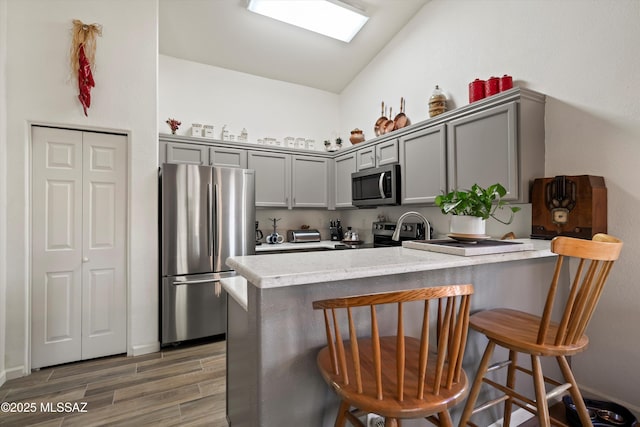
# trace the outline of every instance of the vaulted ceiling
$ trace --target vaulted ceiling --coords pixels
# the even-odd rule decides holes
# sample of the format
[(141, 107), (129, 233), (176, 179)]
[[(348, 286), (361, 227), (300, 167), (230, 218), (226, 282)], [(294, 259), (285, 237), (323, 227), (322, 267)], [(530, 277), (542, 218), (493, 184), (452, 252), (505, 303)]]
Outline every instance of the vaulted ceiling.
[(249, 12), (246, 8), (246, 0), (159, 0), (159, 46), (160, 54), (311, 87), (339, 94), (352, 80), (420, 9), (428, 0), (347, 0), (350, 4), (363, 10), (370, 18), (359, 34), (348, 44)]

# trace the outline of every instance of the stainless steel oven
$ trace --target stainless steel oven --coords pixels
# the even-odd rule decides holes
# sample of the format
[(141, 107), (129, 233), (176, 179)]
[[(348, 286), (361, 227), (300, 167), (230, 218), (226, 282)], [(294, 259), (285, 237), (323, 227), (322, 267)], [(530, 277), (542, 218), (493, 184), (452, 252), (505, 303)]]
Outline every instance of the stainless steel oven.
[(400, 202), (400, 164), (391, 164), (376, 168), (355, 172), (351, 174), (352, 182), (352, 205), (359, 207), (372, 207), (388, 205), (398, 205)]
[(423, 222), (411, 223), (406, 222), (402, 224), (400, 233), (399, 240), (395, 241), (391, 238), (396, 228), (396, 222), (374, 222), (372, 226), (373, 240), (373, 248), (387, 247), (402, 246), (402, 241), (411, 240), (423, 240), (425, 237), (425, 225)]

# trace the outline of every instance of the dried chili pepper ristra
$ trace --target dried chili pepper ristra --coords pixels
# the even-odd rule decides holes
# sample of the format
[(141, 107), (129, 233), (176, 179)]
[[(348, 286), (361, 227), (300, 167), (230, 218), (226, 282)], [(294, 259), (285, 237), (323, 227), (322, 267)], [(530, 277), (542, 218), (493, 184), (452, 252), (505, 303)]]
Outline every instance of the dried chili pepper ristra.
[(91, 103), (91, 96), (90, 94), (91, 88), (95, 86), (95, 83), (92, 75), (91, 66), (85, 54), (83, 44), (79, 48), (79, 62), (78, 77), (79, 93), (78, 97), (83, 107), (85, 116), (88, 116), (87, 111)]

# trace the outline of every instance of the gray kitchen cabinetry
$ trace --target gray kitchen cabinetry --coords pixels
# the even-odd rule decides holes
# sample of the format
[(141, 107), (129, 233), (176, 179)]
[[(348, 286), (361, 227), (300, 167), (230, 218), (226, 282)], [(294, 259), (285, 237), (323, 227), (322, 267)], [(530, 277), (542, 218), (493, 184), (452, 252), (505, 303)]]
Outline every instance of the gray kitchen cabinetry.
[(541, 140), (535, 141), (537, 135), (530, 135), (529, 121), (544, 120), (544, 113), (538, 118), (526, 114), (531, 107), (524, 98), (520, 103), (512, 102), (485, 109), (475, 113), (452, 120), (447, 125), (447, 165), (449, 189), (463, 188), (468, 190), (475, 182), (483, 187), (500, 182), (507, 190), (506, 200), (528, 202), (529, 181), (538, 176), (544, 176), (544, 132)]
[(435, 197), (447, 191), (446, 150), (446, 124), (441, 124), (437, 126), (427, 128), (413, 133), (407, 134), (399, 138), (399, 152), (402, 177), (401, 184), (401, 205), (434, 203)]
[(291, 168), (290, 155), (281, 153), (262, 151), (248, 151), (248, 168), (255, 170), (255, 197), (256, 207), (281, 207), (288, 208), (290, 200)]
[(161, 163), (183, 163), (224, 167), (247, 168), (247, 151), (231, 147), (202, 145), (189, 143), (171, 142), (167, 142), (164, 146), (164, 156), (161, 156)]
[(329, 163), (327, 158), (297, 155), (292, 155), (291, 158), (292, 181), (291, 186), (292, 191), (291, 206), (293, 208), (303, 207), (318, 208), (328, 208)]
[(161, 159), (161, 163), (182, 163), (202, 165), (209, 165), (209, 147), (202, 145), (187, 143), (167, 142), (165, 148), (166, 150), (164, 159)]
[(212, 146), (209, 150), (209, 165), (216, 167), (247, 168), (248, 161), (247, 160), (247, 150), (227, 147)]
[(328, 186), (329, 166), (327, 158), (260, 151), (248, 151), (248, 169), (254, 169), (256, 177), (256, 207), (299, 208), (303, 207), (322, 208), (328, 208)]
[(356, 164), (356, 152), (352, 152), (345, 155), (339, 156), (335, 158), (334, 177), (333, 187), (334, 185), (335, 208), (346, 208), (353, 207), (352, 202), (352, 195), (351, 174), (357, 171)]
[(356, 152), (357, 168), (358, 171), (366, 169), (385, 165), (398, 162), (398, 140), (394, 138), (389, 140), (378, 143), (361, 149)]

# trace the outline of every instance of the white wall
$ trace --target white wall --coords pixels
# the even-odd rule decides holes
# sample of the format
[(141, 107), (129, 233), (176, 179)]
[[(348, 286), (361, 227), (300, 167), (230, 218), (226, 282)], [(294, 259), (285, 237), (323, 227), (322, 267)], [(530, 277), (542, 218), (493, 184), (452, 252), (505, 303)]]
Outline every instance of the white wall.
[[(159, 133), (169, 133), (170, 129), (164, 120), (175, 118), (183, 122), (177, 134), (190, 135), (191, 124), (196, 123), (213, 125), (215, 137), (219, 139), (222, 126), (227, 125), (226, 129), (237, 137), (243, 128), (247, 129), (250, 142), (255, 143), (259, 139), (270, 137), (283, 141), (286, 136), (315, 139), (315, 150), (325, 150), (322, 142), (326, 139), (335, 139), (339, 128), (339, 97), (335, 94), (295, 84), (269, 79), (160, 55), (159, 60), (160, 73), (159, 80)], [(342, 133), (342, 137), (347, 145), (349, 133)]]
[(0, 0), (0, 386), (6, 381), (5, 362), (5, 354), (6, 310), (4, 306), (6, 299), (6, 234), (7, 230), (6, 223), (6, 213), (7, 209), (6, 194), (7, 183), (6, 166), (6, 73), (6, 47), (7, 13), (6, 15), (7, 4), (6, 0)]
[[(29, 122), (44, 122), (63, 126), (124, 131), (129, 134), (129, 296), (128, 353), (151, 351), (158, 349), (157, 214), (157, 95), (158, 7), (157, 0), (118, 0), (114, 1), (88, 0), (7, 0), (7, 124), (6, 129), (7, 183), (7, 234), (6, 271), (6, 299), (0, 300), (0, 310), (6, 313), (6, 371), (14, 376), (20, 376), (28, 366), (29, 248)], [(69, 78), (68, 54), (70, 43), (70, 31), (73, 19), (103, 24), (103, 36), (97, 41), (96, 70), (94, 74), (96, 85), (92, 92), (92, 105), (86, 118), (77, 99), (77, 87)]]
[(619, 401), (640, 413), (640, 370), (637, 362), (640, 358), (640, 309), (640, 289), (635, 278), (640, 277), (640, 229), (637, 218), (640, 205), (639, 168), (640, 142), (640, 58), (637, 47), (640, 36), (640, 4), (637, 0), (557, 1), (521, 0), (509, 2), (498, 0), (431, 0), (416, 16), (349, 86), (341, 95), (341, 121), (343, 131), (357, 127), (369, 132), (379, 114), (380, 100), (397, 103), (402, 95), (406, 98), (406, 114), (416, 122), (428, 116), (427, 101), (436, 83), (447, 92), (454, 106), (466, 105), (468, 99), (467, 84), (474, 79), (506, 74), (512, 75), (518, 84), (547, 94), (546, 117), (546, 176), (587, 174), (604, 176), (608, 190), (608, 231), (626, 241), (621, 258), (613, 270), (610, 281), (588, 331), (590, 345), (587, 351), (573, 358), (575, 374), (583, 389)]

